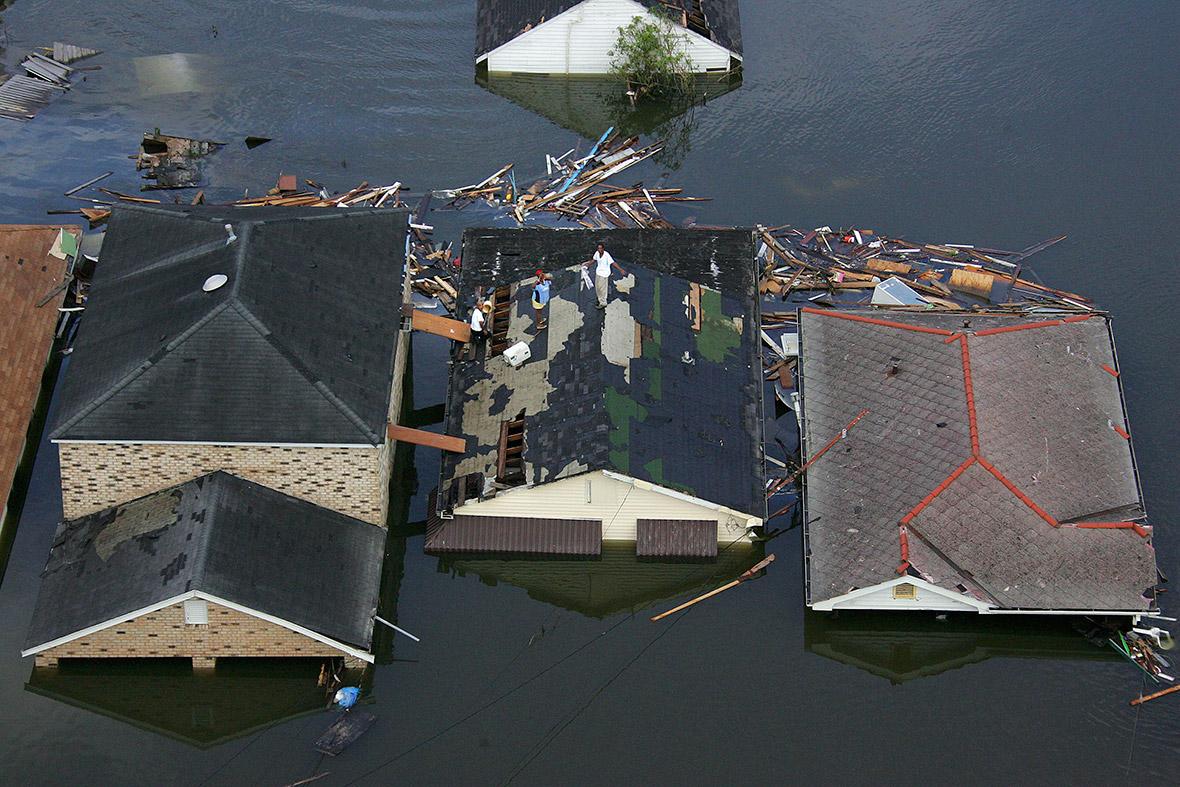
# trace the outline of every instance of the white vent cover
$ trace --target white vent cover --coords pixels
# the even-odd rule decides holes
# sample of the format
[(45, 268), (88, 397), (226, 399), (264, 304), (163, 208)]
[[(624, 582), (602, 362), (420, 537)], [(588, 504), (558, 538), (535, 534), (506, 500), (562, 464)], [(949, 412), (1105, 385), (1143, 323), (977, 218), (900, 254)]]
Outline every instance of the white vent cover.
[(206, 292), (211, 292), (225, 285), (228, 280), (227, 276), (223, 274), (215, 274), (208, 277), (205, 281), (202, 288)]
[(208, 625), (208, 616), (207, 603), (204, 599), (195, 598), (184, 600), (184, 616), (186, 625)]

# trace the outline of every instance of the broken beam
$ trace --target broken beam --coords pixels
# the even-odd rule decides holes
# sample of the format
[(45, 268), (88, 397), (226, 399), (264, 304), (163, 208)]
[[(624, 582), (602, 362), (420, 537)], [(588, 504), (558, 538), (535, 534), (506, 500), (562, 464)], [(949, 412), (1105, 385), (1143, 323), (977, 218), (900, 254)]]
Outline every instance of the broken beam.
[(465, 453), (467, 444), (465, 439), (394, 424), (389, 424), (387, 434), (389, 439), (440, 449), (457, 453)]

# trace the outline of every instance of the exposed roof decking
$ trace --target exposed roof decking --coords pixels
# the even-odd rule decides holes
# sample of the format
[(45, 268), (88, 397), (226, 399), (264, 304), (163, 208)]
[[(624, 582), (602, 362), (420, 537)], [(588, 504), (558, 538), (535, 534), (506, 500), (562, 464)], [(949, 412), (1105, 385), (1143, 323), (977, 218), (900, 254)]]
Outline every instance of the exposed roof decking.
[(26, 643), (27, 650), (158, 604), (190, 591), (199, 591), (303, 627), (346, 644), (368, 648), (372, 632), (372, 617), (376, 607), (385, 532), (380, 528), (221, 472), (62, 524), (54, 538)]
[[(64, 384), (53, 438), (81, 440), (343, 444), (380, 444), (384, 439), (400, 315), (407, 213), (402, 210), (260, 208), (128, 208), (116, 207)], [(213, 274), (226, 275), (227, 284), (206, 293), (201, 286)], [(228, 245), (227, 222), (233, 226), (236, 239)]]
[[(509, 325), (509, 343), (521, 338), (531, 344), (532, 358), (517, 370), (510, 367), (501, 357), (454, 363), (449, 396), (445, 433), (468, 439), (468, 453), (444, 457), (441, 487), (474, 472), (486, 478), (495, 477), (501, 423), (525, 414), (523, 459), (526, 483), (539, 484), (592, 470), (611, 470), (761, 518), (766, 514), (761, 482), (761, 387), (757, 303), (752, 291), (717, 291), (647, 269), (648, 266), (669, 269), (682, 260), (676, 253), (698, 239), (699, 233), (680, 234), (671, 230), (648, 231), (663, 234), (662, 242), (627, 246), (624, 238), (607, 239), (611, 252), (629, 275), (614, 283), (607, 310), (596, 310), (593, 290), (585, 287), (578, 264), (588, 258), (599, 234), (566, 231), (507, 234), (504, 246), (465, 245), (460, 301), (467, 300), (477, 284), (493, 287), (504, 279), (493, 277), (493, 265), (501, 266), (506, 247), (520, 250), (517, 254), (532, 270), (549, 267), (554, 257), (578, 255), (572, 267), (554, 271), (548, 326), (539, 336), (533, 335), (530, 285), (525, 281), (515, 288)], [(730, 256), (713, 258), (717, 273), (709, 278), (752, 281), (752, 245), (748, 231), (724, 231), (729, 237)], [(686, 314), (687, 304), (699, 301), (702, 317), (698, 331)], [(499, 276), (515, 276), (514, 262), (497, 268)], [(552, 242), (563, 247), (546, 260), (542, 249)]]
[(1126, 522), (1143, 517), (1117, 381), (1109, 329), (1102, 317), (1003, 331), (1033, 321), (1019, 318), (917, 314), (870, 318), (803, 310), (801, 325), (803, 412), (809, 457), (862, 411), (869, 411), (848, 436), (807, 471), (807, 525), (810, 604), (893, 579), (910, 566), (943, 588), (963, 590), (1000, 608), (1143, 610), (1151, 605), (1141, 595), (1155, 583), (1154, 557), (1142, 528), (1098, 529), (1069, 527), (1071, 521)]

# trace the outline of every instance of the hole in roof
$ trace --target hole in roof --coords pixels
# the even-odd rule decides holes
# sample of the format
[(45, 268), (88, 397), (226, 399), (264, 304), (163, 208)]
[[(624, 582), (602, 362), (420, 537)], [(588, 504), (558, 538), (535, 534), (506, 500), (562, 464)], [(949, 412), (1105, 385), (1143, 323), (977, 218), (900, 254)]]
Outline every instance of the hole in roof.
[(206, 279), (202, 287), (203, 291), (207, 292), (211, 292), (225, 285), (228, 280), (227, 276), (223, 274), (213, 274)]

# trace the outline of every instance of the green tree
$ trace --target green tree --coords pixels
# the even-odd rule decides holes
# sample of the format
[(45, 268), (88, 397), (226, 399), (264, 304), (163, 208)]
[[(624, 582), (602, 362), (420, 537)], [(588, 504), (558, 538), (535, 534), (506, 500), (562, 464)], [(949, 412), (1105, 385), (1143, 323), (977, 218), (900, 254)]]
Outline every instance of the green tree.
[(691, 86), (693, 66), (686, 52), (688, 37), (685, 31), (665, 13), (653, 11), (643, 16), (635, 16), (629, 24), (618, 29), (618, 38), (610, 53), (612, 74), (627, 84), (633, 101), (646, 97), (671, 96), (688, 91)]

